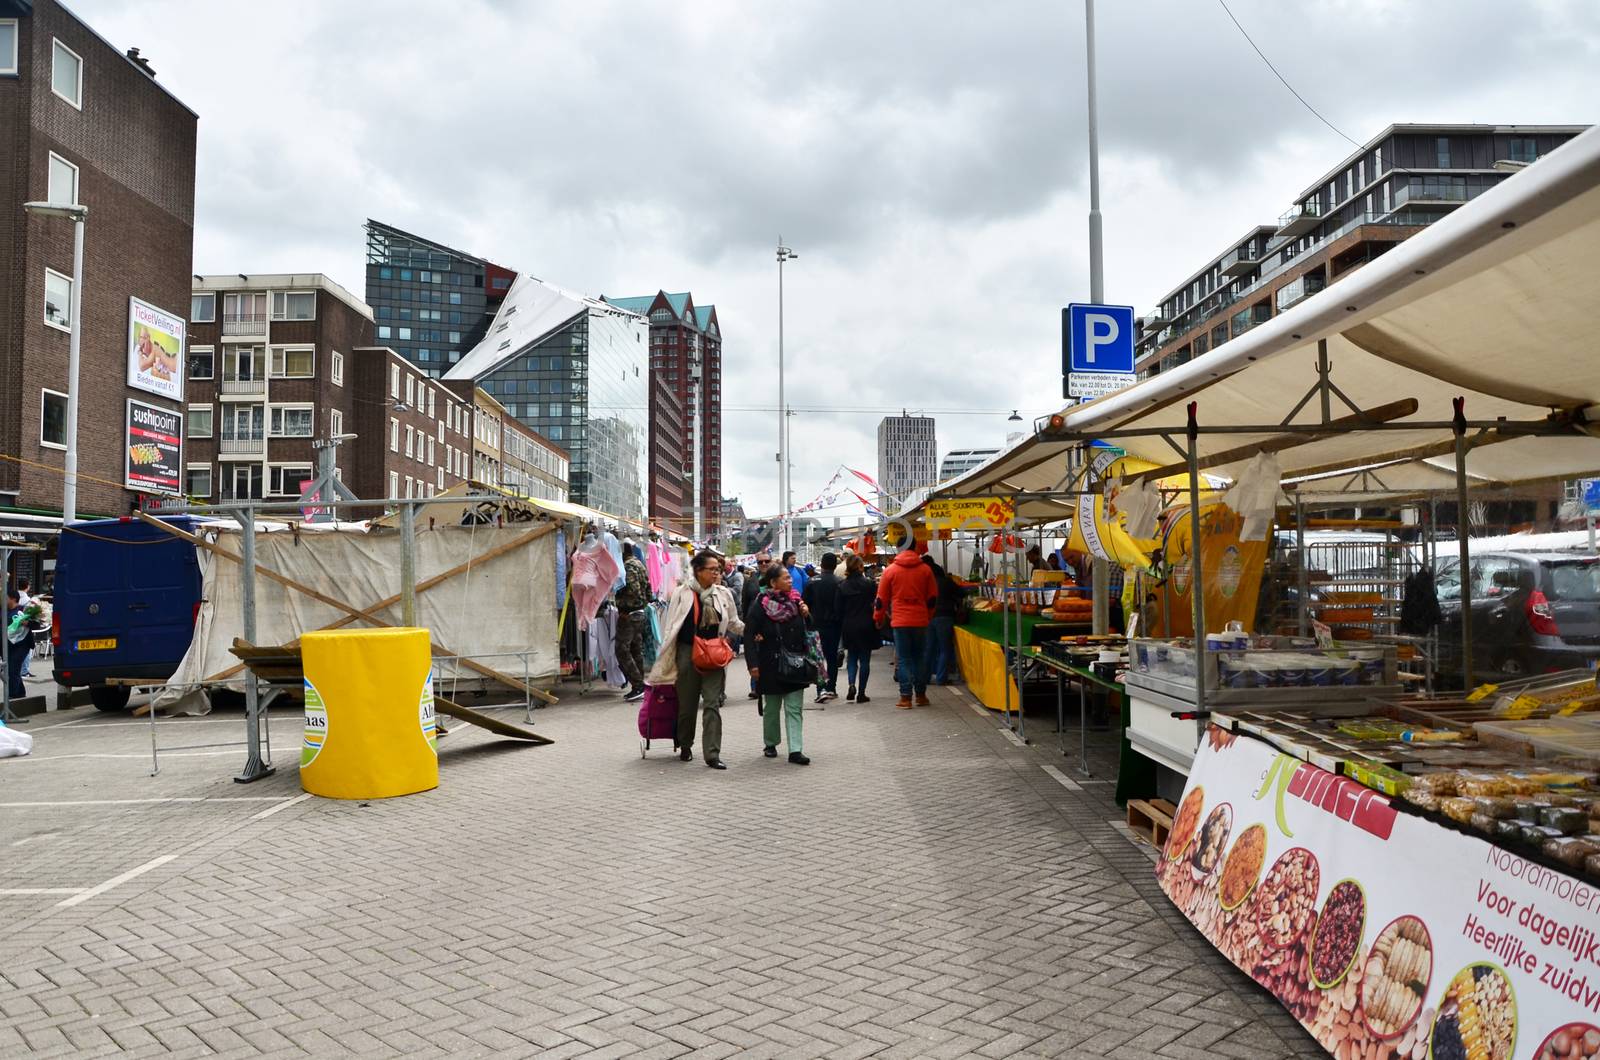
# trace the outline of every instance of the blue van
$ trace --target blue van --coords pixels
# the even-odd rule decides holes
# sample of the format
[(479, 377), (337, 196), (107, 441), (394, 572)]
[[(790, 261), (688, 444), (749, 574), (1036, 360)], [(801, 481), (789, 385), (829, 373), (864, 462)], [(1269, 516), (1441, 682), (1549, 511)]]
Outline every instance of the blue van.
[[(93, 705), (103, 711), (121, 711), (129, 700), (130, 688), (105, 684), (108, 678), (170, 678), (190, 645), (201, 601), (202, 579), (193, 544), (137, 519), (125, 518), (76, 522), (62, 529), (55, 571), (51, 637), (56, 681), (65, 687), (89, 687)], [(189, 515), (169, 518), (170, 524), (192, 533), (198, 520)]]

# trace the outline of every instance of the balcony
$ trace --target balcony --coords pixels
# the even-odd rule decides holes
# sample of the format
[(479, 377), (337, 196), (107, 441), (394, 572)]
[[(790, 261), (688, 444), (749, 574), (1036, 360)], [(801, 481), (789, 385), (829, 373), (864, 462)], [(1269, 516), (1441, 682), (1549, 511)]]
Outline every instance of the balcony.
[(1248, 273), (1255, 267), (1256, 255), (1254, 244), (1250, 243), (1236, 249), (1222, 258), (1220, 264), (1220, 269), (1222, 276), (1232, 278)]
[(263, 433), (259, 431), (245, 431), (241, 432), (226, 432), (218, 439), (218, 451), (220, 456), (264, 456), (266, 451), (266, 441)]
[(1281, 216), (1278, 235), (1288, 238), (1294, 238), (1312, 231), (1320, 222), (1322, 215), (1320, 200), (1310, 200), (1296, 205), (1293, 209)]
[(222, 333), (224, 337), (264, 337), (267, 333), (267, 316), (263, 314), (225, 314), (222, 323)]
[(1395, 188), (1393, 199), (1394, 208), (1398, 209), (1401, 205), (1420, 203), (1438, 204), (1443, 203), (1462, 203), (1477, 195), (1484, 189), (1467, 187), (1464, 178), (1430, 177), (1415, 180)]
[(225, 397), (233, 396), (238, 397), (256, 397), (263, 396), (266, 392), (266, 380), (262, 378), (229, 378), (225, 376), (220, 382), (220, 394)]

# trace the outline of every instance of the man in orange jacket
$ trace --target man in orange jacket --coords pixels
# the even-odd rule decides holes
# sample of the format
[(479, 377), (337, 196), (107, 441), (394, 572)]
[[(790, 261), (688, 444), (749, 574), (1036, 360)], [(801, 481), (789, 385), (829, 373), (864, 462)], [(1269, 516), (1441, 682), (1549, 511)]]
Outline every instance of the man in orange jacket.
[(924, 706), (930, 704), (926, 694), (930, 670), (930, 647), (929, 626), (937, 603), (938, 587), (934, 575), (921, 560), (912, 541), (908, 539), (904, 550), (899, 553), (880, 579), (876, 596), (875, 612), (881, 618), (886, 611), (889, 617), (898, 664), (897, 671), (900, 687), (900, 698), (896, 705), (898, 709), (911, 709), (915, 693), (915, 705)]

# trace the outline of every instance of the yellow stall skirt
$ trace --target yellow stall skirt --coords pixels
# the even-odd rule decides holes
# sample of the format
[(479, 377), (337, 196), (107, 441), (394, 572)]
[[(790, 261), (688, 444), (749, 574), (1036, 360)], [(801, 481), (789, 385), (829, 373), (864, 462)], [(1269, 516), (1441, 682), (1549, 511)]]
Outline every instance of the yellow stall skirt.
[(1010, 688), (1010, 709), (1019, 710), (1021, 698), (1014, 680), (1006, 669), (1004, 654), (1000, 644), (980, 637), (958, 626), (955, 631), (957, 657), (963, 678), (970, 692), (986, 707), (998, 711), (1004, 709), (1006, 688)]
[(308, 632), (301, 637), (304, 671), (305, 725), (300, 774), (303, 789), (311, 794), (340, 799), (370, 799), (405, 795), (438, 787), (438, 768), (429, 630), (412, 628)]

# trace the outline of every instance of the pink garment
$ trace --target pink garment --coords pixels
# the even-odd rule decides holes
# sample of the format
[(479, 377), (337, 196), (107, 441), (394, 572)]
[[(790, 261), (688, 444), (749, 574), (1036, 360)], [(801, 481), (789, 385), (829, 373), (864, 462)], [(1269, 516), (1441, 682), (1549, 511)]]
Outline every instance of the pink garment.
[(611, 592), (611, 587), (620, 572), (615, 561), (603, 544), (591, 539), (573, 553), (571, 591), (579, 629), (586, 630)]
[(678, 582), (677, 571), (667, 546), (660, 542), (650, 542), (646, 547), (646, 563), (652, 592), (659, 597), (667, 597)]

